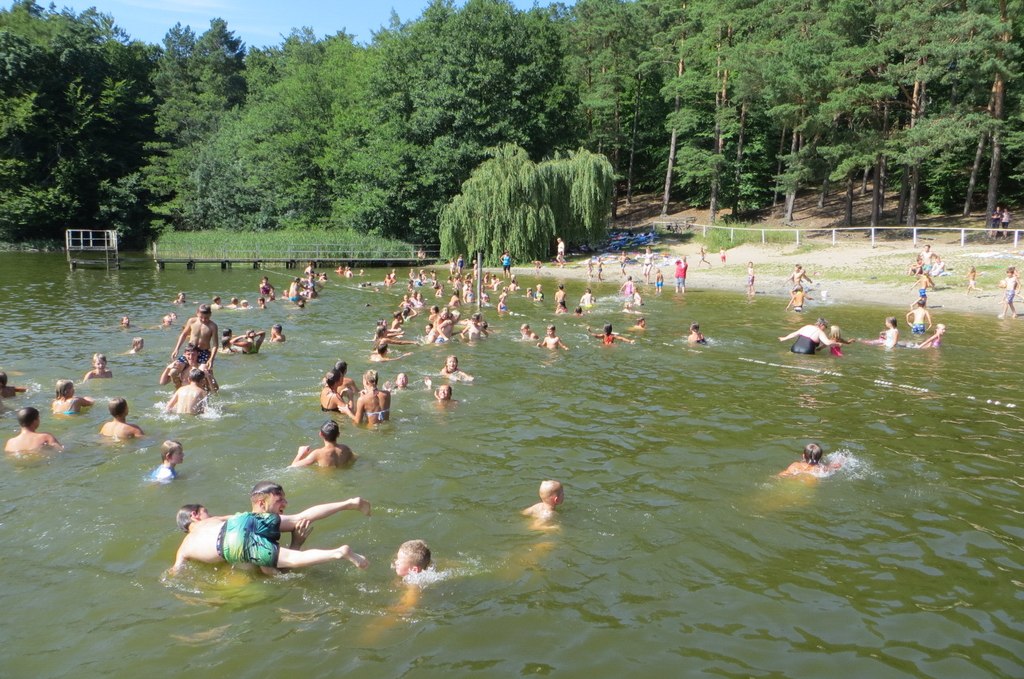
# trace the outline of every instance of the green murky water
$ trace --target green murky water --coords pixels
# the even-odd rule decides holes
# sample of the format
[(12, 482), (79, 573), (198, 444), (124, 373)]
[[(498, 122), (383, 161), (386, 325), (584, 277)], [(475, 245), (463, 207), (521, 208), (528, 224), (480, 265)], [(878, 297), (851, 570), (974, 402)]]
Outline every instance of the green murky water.
[[(0, 298), (4, 299), (2, 368), (31, 393), (4, 402), (0, 422), (5, 438), (15, 432), (14, 409), (30, 403), (44, 412), (42, 429), (62, 439), (68, 451), (45, 461), (0, 460), (0, 529), (4, 538), (2, 675), (11, 677), (334, 676), (357, 671), (368, 677), (505, 676), (722, 676), (1018, 677), (1024, 675), (1022, 407), (1019, 385), (1020, 324), (934, 311), (951, 328), (940, 352), (850, 347), (843, 358), (793, 356), (775, 339), (801, 323), (780, 298), (699, 292), (648, 300), (649, 331), (636, 345), (603, 346), (586, 336), (584, 324), (632, 324), (606, 284), (596, 311), (585, 320), (551, 314), (552, 280), (544, 309), (515, 298), (512, 319), (487, 313), (495, 336), (478, 344), (415, 348), (413, 355), (383, 366), (382, 376), (408, 371), (415, 387), (394, 396), (392, 422), (373, 431), (344, 425), (342, 437), (361, 457), (353, 469), (331, 472), (286, 469), (298, 446), (316, 441), (318, 378), (337, 358), (347, 359), (356, 378), (367, 366), (373, 321), (393, 309), (401, 292), (367, 292), (332, 281), (323, 298), (303, 311), (279, 303), (266, 312), (216, 312), (213, 320), (236, 331), (282, 322), (289, 339), (254, 356), (218, 359), (219, 392), (211, 416), (186, 420), (159, 412), (171, 392), (155, 383), (177, 335), (156, 327), (179, 289), (192, 301), (235, 295), (254, 301), (260, 273), (245, 269), (67, 271), (61, 257), (0, 254)], [(283, 483), (293, 509), (361, 494), (375, 504), (371, 519), (349, 511), (318, 523), (307, 546), (350, 544), (373, 561), (367, 572), (336, 563), (272, 579), (201, 565), (170, 581), (163, 577), (180, 539), (172, 519), (183, 502), (204, 502), (215, 514), (245, 510), (249, 487), (266, 478)], [(82, 378), (95, 351), (107, 352), (115, 379), (79, 385), (79, 393), (101, 399), (124, 395), (148, 437), (139, 442), (110, 443), (97, 436), (106, 408), (73, 418), (48, 414), (55, 380)], [(387, 568), (398, 544), (415, 536), (431, 543), (438, 569), (411, 610), (395, 612), (406, 588)], [(815, 484), (774, 478), (810, 439), (848, 458), (843, 470)], [(520, 515), (544, 478), (560, 478), (567, 489), (556, 532), (536, 532)], [(476, 382), (454, 385), (458, 406), (440, 411), (418, 379), (437, 372), (450, 352)], [(873, 336), (910, 298), (889, 309), (828, 306), (826, 315), (852, 336)], [(178, 481), (162, 487), (144, 482), (165, 437), (181, 439), (187, 453)], [(554, 320), (571, 351), (554, 354), (516, 340), (522, 321), (539, 328)], [(699, 321), (711, 345), (692, 350), (681, 339), (690, 321)], [(146, 338), (144, 354), (123, 356), (135, 335)], [(269, 274), (279, 291), (287, 280), (281, 271)], [(569, 300), (579, 299), (581, 284), (569, 283)], [(117, 327), (126, 312), (137, 328)]]

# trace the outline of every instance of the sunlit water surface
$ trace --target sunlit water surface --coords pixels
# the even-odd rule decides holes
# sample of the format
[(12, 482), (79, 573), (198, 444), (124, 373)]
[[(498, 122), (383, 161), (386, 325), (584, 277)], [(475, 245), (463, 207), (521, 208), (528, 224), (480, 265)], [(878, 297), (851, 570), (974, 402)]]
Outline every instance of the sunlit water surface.
[[(60, 256), (0, 254), (0, 298), (4, 299), (2, 367), (31, 393), (3, 402), (3, 439), (16, 432), (14, 409), (30, 403), (44, 412), (43, 425), (68, 447), (47, 459), (3, 459), (0, 486), (5, 577), (0, 582), (4, 677), (168, 677), (367, 676), (709, 676), (1024, 677), (1022, 521), (1021, 323), (933, 311), (950, 329), (939, 352), (851, 345), (843, 358), (794, 356), (776, 339), (808, 319), (785, 311), (783, 298), (701, 292), (698, 271), (685, 298), (649, 296), (644, 311), (651, 328), (633, 345), (602, 346), (585, 332), (609, 321), (623, 331), (636, 319), (611, 298), (617, 283), (594, 286), (600, 303), (584, 320), (552, 314), (553, 279), (543, 307), (515, 297), (510, 318), (485, 309), (494, 336), (477, 344), (415, 347), (411, 356), (382, 366), (382, 380), (406, 370), (413, 386), (394, 395), (392, 422), (373, 430), (343, 424), (343, 438), (361, 457), (352, 469), (329, 472), (287, 469), (298, 445), (314, 443), (324, 416), (317, 405), (318, 379), (340, 357), (356, 379), (367, 368), (373, 322), (393, 311), (402, 291), (369, 291), (335, 279), (305, 311), (280, 301), (264, 312), (216, 311), (214, 321), (237, 332), (282, 322), (289, 340), (255, 355), (218, 358), (219, 393), (205, 418), (161, 415), (170, 390), (155, 384), (178, 332), (156, 328), (163, 313), (186, 315), (216, 294), (254, 299), (261, 272), (245, 269), (69, 271)], [(265, 478), (284, 484), (293, 510), (360, 494), (373, 502), (371, 519), (350, 511), (317, 523), (308, 547), (350, 544), (373, 562), (364, 573), (343, 562), (274, 578), (257, 577), (225, 567), (193, 566), (176, 579), (163, 576), (180, 541), (173, 518), (181, 503), (202, 502), (216, 514), (245, 510), (250, 486)], [(115, 379), (79, 384), (79, 393), (102, 400), (91, 412), (74, 418), (48, 414), (55, 379), (82, 379), (96, 350), (108, 354)], [(429, 541), (438, 571), (417, 584), (423, 590), (412, 608), (400, 608), (407, 587), (387, 568), (399, 543), (415, 536)], [(884, 309), (834, 305), (820, 309), (849, 336), (875, 337), (889, 313), (902, 317), (910, 297)], [(847, 461), (832, 477), (809, 482), (775, 478), (812, 439)], [(546, 477), (564, 481), (567, 495), (553, 531), (537, 531), (520, 515)], [(148, 436), (140, 442), (111, 443), (97, 436), (111, 396), (124, 396)], [(451, 352), (476, 380), (453, 387), (458, 405), (441, 410), (422, 383)], [(187, 455), (178, 480), (162, 487), (145, 482), (167, 437), (182, 441)], [(539, 330), (552, 321), (571, 350), (557, 354), (517, 340), (523, 321)], [(711, 344), (693, 349), (682, 339), (690, 321), (699, 321)], [(134, 335), (146, 339), (144, 354), (124, 356)], [(279, 269), (268, 274), (280, 291), (289, 279)], [(169, 304), (180, 289), (189, 297), (185, 309)], [(576, 282), (566, 284), (573, 303), (583, 291)], [(117, 327), (127, 313), (134, 328)]]

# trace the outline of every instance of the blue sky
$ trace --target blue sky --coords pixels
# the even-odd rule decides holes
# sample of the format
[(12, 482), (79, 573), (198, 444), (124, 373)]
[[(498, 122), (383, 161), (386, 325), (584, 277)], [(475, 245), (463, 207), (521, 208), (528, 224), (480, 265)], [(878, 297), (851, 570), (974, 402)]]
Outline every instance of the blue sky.
[[(208, 28), (210, 19), (220, 17), (226, 21), (229, 28), (250, 47), (261, 47), (279, 44), (292, 29), (309, 25), (319, 37), (342, 31), (355, 35), (358, 42), (369, 43), (374, 31), (389, 24), (393, 8), (403, 22), (419, 17), (430, 0), (112, 0), (57, 0), (58, 8), (71, 7), (78, 13), (92, 6), (103, 13), (112, 15), (118, 25), (132, 37), (150, 43), (160, 43), (168, 29), (178, 22), (191, 26), (199, 35)], [(526, 9), (534, 5), (534, 0), (511, 0), (516, 7)], [(546, 0), (537, 4), (544, 6), (549, 4)], [(47, 6), (48, 2), (40, 1), (41, 6)]]

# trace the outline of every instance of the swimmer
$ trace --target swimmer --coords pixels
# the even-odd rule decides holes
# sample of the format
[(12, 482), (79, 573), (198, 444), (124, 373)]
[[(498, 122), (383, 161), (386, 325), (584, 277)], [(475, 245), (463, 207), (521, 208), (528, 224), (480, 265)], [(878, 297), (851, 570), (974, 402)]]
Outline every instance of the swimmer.
[(193, 344), (189, 343), (184, 346), (182, 357), (174, 360), (164, 369), (158, 381), (161, 386), (173, 381), (176, 389), (181, 387), (183, 382), (182, 375), (193, 369), (198, 369), (202, 371), (206, 378), (202, 385), (207, 392), (213, 392), (218, 390), (219, 386), (209, 365), (199, 362), (199, 352)]
[(199, 415), (206, 411), (208, 393), (202, 386), (206, 379), (206, 373), (199, 369), (192, 369), (189, 373), (189, 384), (182, 386), (175, 391), (165, 408), (165, 412), (171, 413)]
[[(273, 574), (282, 569), (303, 567), (344, 559), (361, 569), (368, 567), (368, 561), (345, 544), (333, 550), (313, 549), (298, 552), (294, 538), (298, 532), (304, 540), (309, 531), (311, 523), (345, 510), (358, 510), (368, 517), (371, 513), (370, 502), (358, 497), (338, 502), (313, 506), (298, 514), (286, 515), (282, 513), (287, 506), (284, 489), (274, 482), (260, 482), (251, 491), (252, 510), (227, 517), (210, 517), (203, 506), (185, 505), (178, 513), (178, 524), (187, 534), (177, 552), (170, 574), (177, 574), (188, 560), (206, 563), (249, 563), (258, 566), (264, 573)], [(292, 548), (285, 548), (278, 545), (281, 532), (293, 532)]]
[(209, 307), (213, 310), (219, 310), (223, 308), (222, 299), (220, 296), (214, 296), (211, 301)]
[(177, 305), (181, 305), (186, 303), (186, 296), (183, 291), (179, 291), (175, 299), (172, 303)]
[(916, 335), (922, 335), (930, 329), (932, 325), (932, 320), (929, 312), (923, 299), (918, 299), (913, 305), (911, 309), (906, 315), (906, 321), (911, 327), (912, 333)]
[(37, 431), (41, 421), (39, 411), (33, 407), (27, 407), (18, 410), (16, 415), (20, 430), (19, 434), (6, 441), (4, 449), (6, 453), (16, 453), (36, 451), (45, 448), (53, 448), (63, 451), (63, 447), (53, 435)]
[(602, 340), (604, 345), (611, 345), (618, 341), (627, 342), (634, 345), (636, 341), (625, 337), (612, 331), (612, 323), (604, 324), (603, 333), (593, 333), (590, 327), (587, 328), (588, 332), (591, 336)]
[(184, 459), (183, 447), (181, 443), (175, 440), (166, 440), (161, 447), (161, 456), (162, 460), (161, 465), (152, 471), (149, 476), (150, 481), (161, 483), (168, 483), (177, 478), (176, 465), (181, 464)]
[(706, 345), (707, 341), (704, 335), (701, 333), (699, 324), (695, 322), (690, 325), (687, 339), (688, 343)]
[(82, 382), (92, 379), (105, 379), (112, 378), (112, 374), (107, 365), (107, 359), (105, 355), (101, 353), (94, 353), (92, 361), (93, 369), (86, 373), (83, 378)]
[(564, 489), (560, 482), (553, 480), (545, 480), (540, 485), (539, 492), (540, 502), (533, 505), (523, 510), (521, 514), (534, 519), (534, 527), (543, 527), (555, 517), (556, 508), (564, 502)]
[(879, 345), (883, 346), (887, 349), (891, 349), (897, 346), (899, 337), (898, 323), (895, 317), (889, 317), (885, 319), (886, 329), (880, 333), (878, 339), (863, 341), (863, 343), (871, 345)]
[(356, 425), (364, 423), (374, 425), (390, 419), (391, 393), (385, 390), (378, 389), (378, 373), (374, 370), (369, 370), (364, 373), (362, 382), (364, 387), (355, 400), (354, 407), (344, 403), (341, 407), (341, 412), (349, 416)]
[(171, 327), (174, 322), (177, 318), (176, 314), (172, 312), (165, 315), (161, 318), (160, 328), (167, 328)]
[(475, 379), (470, 375), (459, 369), (458, 361), (457, 357), (453, 355), (449, 355), (445, 360), (445, 364), (440, 371), (440, 375), (448, 377), (452, 381), (458, 381), (471, 382)]
[(449, 384), (447, 385), (442, 385), (437, 388), (434, 393), (435, 400), (440, 404), (457, 403), (457, 401), (452, 398), (453, 394), (453, 387)]
[(381, 341), (371, 353), (369, 360), (371, 362), (384, 362), (401, 359), (412, 354), (409, 352), (398, 354), (388, 354), (388, 343), (385, 341)]
[(137, 354), (141, 353), (144, 347), (144, 339), (141, 337), (134, 337), (132, 340), (131, 350), (127, 354)]
[(837, 325), (832, 325), (829, 330), (828, 336), (834, 342), (829, 348), (832, 355), (840, 357), (843, 355), (840, 345), (846, 345), (854, 343), (855, 339), (843, 339), (841, 328)]
[(581, 317), (584, 315), (584, 311), (582, 307), (583, 306), (577, 306), (573, 311), (573, 315), (576, 317)]
[(286, 337), (283, 332), (283, 325), (279, 323), (275, 324), (271, 328), (271, 336), (269, 341), (272, 343), (283, 343), (286, 341)]
[(70, 380), (63, 379), (57, 381), (55, 391), (55, 398), (52, 404), (52, 412), (56, 414), (61, 414), (70, 415), (79, 414), (83, 408), (92, 406), (95, 402), (92, 398), (76, 396), (73, 382)]
[(636, 324), (629, 328), (630, 331), (645, 331), (647, 328), (647, 323), (645, 317), (642, 316), (637, 319)]
[(257, 306), (259, 310), (266, 310), (267, 306), (266, 298), (261, 296), (257, 300)]
[(10, 398), (16, 395), (27, 391), (27, 387), (8, 386), (8, 376), (6, 372), (0, 370), (0, 397), (5, 398)]
[(234, 338), (231, 342), (232, 349), (239, 349), (242, 354), (254, 354), (258, 353), (266, 334), (264, 330), (258, 331), (250, 329), (245, 334)]
[(126, 315), (121, 318), (120, 323), (120, 327), (123, 329), (129, 329), (131, 325), (130, 317)]
[(396, 574), (401, 577), (422, 572), (430, 567), (432, 559), (431, 551), (427, 543), (422, 540), (416, 539), (402, 543), (392, 563), (392, 567)]
[(568, 350), (568, 348), (559, 338), (556, 333), (556, 327), (552, 325), (547, 326), (546, 336), (536, 345), (539, 347), (544, 347), (552, 350), (559, 349)]
[(323, 468), (348, 466), (358, 458), (347, 445), (336, 443), (340, 433), (339, 425), (333, 421), (327, 421), (320, 428), (319, 435), (323, 443), (321, 447), (314, 449), (310, 445), (299, 446), (296, 456), (289, 467), (303, 467), (315, 464)]
[(787, 336), (778, 337), (779, 341), (785, 341), (796, 338), (796, 340), (791, 347), (790, 351), (799, 354), (814, 354), (822, 345), (830, 347), (833, 343), (824, 330), (830, 325), (824, 318), (818, 318), (814, 324), (807, 324)]
[(841, 463), (838, 462), (827, 465), (822, 465), (821, 460), (823, 452), (821, 447), (816, 443), (810, 443), (805, 446), (802, 455), (802, 461), (793, 462), (788, 468), (777, 475), (780, 477), (789, 477), (807, 474), (818, 477), (826, 475), (830, 472), (840, 467)]
[(933, 335), (916, 346), (920, 349), (931, 348), (939, 348), (941, 345), (942, 338), (946, 330), (945, 324), (940, 323), (935, 325), (935, 332)]
[(396, 377), (393, 383), (389, 381), (385, 383), (384, 387), (386, 391), (404, 390), (408, 388), (409, 380), (408, 375), (402, 371)]
[(322, 388), (320, 398), (321, 411), (326, 412), (340, 412), (341, 408), (345, 403), (339, 390), (342, 378), (342, 374), (335, 370), (331, 370), (326, 373), (322, 383)]
[(585, 308), (591, 308), (596, 304), (596, 300), (590, 288), (586, 288), (585, 293), (581, 297), (579, 301), (579, 305)]
[(530, 328), (529, 324), (523, 323), (520, 329), (521, 333), (521, 340), (537, 341), (540, 337)]
[(129, 411), (128, 402), (123, 398), (118, 397), (110, 400), (108, 404), (108, 409), (111, 416), (112, 420), (103, 424), (100, 430), (101, 435), (119, 439), (124, 439), (144, 436), (144, 432), (136, 425), (125, 422)]

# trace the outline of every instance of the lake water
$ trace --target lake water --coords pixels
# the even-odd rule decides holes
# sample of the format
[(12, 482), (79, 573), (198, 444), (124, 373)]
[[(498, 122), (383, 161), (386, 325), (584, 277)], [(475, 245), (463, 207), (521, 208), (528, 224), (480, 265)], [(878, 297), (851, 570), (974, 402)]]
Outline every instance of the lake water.
[[(618, 284), (595, 287), (600, 305), (585, 319), (552, 315), (553, 279), (543, 307), (514, 298), (511, 319), (485, 312), (495, 335), (479, 344), (415, 347), (411, 356), (382, 366), (382, 380), (406, 370), (414, 386), (394, 396), (392, 422), (373, 430), (344, 424), (342, 437), (361, 457), (352, 469), (338, 471), (288, 470), (297, 446), (317, 441), (319, 378), (340, 357), (357, 380), (367, 367), (373, 321), (393, 311), (402, 291), (369, 292), (332, 279), (322, 299), (301, 310), (280, 301), (264, 312), (214, 312), (221, 329), (284, 325), (288, 343), (216, 361), (221, 388), (210, 415), (192, 419), (160, 414), (171, 390), (156, 383), (178, 333), (155, 328), (164, 313), (188, 314), (216, 294), (254, 299), (261, 272), (243, 268), (86, 270), (69, 273), (61, 256), (6, 254), (0, 256), (0, 298), (4, 299), (2, 368), (31, 393), (4, 401), (0, 424), (5, 439), (16, 432), (14, 409), (33, 404), (68, 450), (45, 460), (3, 459), (0, 483), (5, 576), (0, 583), (3, 676), (10, 677), (323, 677), (359, 671), (363, 677), (652, 676), (1024, 677), (1024, 526), (1020, 323), (933, 311), (950, 329), (938, 352), (852, 345), (843, 358), (795, 356), (776, 340), (808, 319), (783, 311), (785, 298), (701, 292), (698, 271), (685, 298), (649, 298), (644, 309), (651, 328), (633, 345), (601, 346), (583, 326), (626, 328), (633, 320), (611, 296)], [(264, 478), (284, 484), (292, 510), (361, 494), (375, 505), (372, 518), (348, 511), (317, 523), (307, 547), (350, 545), (373, 562), (366, 572), (341, 561), (270, 579), (213, 566), (191, 566), (176, 579), (163, 576), (181, 539), (173, 515), (182, 503), (202, 502), (216, 514), (247, 510), (249, 488)], [(412, 537), (429, 541), (437, 567), (412, 608), (399, 609), (407, 587), (387, 568), (399, 543)], [(95, 351), (106, 352), (115, 378), (79, 384), (79, 392), (102, 402), (76, 418), (48, 414), (56, 379), (81, 380)], [(817, 483), (775, 478), (810, 440), (847, 459), (844, 468)], [(849, 336), (876, 337), (886, 315), (904, 316), (910, 294), (886, 309), (830, 305), (823, 312)], [(547, 477), (564, 481), (567, 495), (554, 531), (537, 531), (520, 515)], [(140, 442), (110, 443), (97, 436), (111, 396), (124, 396), (148, 436)], [(420, 379), (437, 373), (449, 352), (477, 379), (454, 387), (457, 406), (439, 410)], [(182, 441), (186, 457), (178, 481), (160, 487), (145, 482), (167, 437)], [(522, 321), (539, 330), (553, 320), (570, 351), (554, 353), (517, 340)], [(699, 321), (711, 344), (691, 349), (682, 339), (690, 322)], [(123, 356), (136, 334), (147, 342), (142, 355)], [(191, 302), (184, 310), (169, 304), (180, 289)], [(268, 274), (279, 291), (289, 278), (279, 269)], [(578, 300), (583, 285), (568, 282), (569, 300)], [(117, 327), (126, 312), (136, 328)]]

